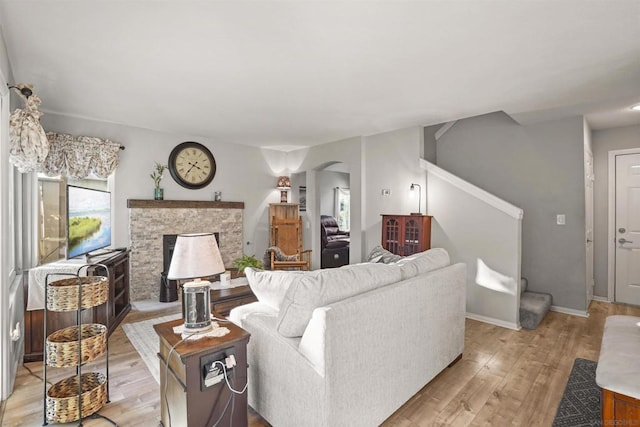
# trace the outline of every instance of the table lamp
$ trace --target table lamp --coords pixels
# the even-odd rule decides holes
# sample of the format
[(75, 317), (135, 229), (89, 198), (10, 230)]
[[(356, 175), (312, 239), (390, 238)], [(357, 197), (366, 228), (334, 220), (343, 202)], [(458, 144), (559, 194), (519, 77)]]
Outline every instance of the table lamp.
[(287, 176), (279, 176), (277, 182), (277, 189), (281, 190), (281, 203), (287, 203), (287, 191), (291, 189), (291, 182), (289, 177)]
[(212, 276), (224, 272), (225, 268), (220, 253), (215, 237), (213, 233), (202, 233), (198, 234), (181, 234), (177, 237), (167, 277), (171, 280), (195, 279), (183, 284), (184, 326), (184, 333), (204, 332), (211, 329), (210, 298), (210, 282), (201, 278)]

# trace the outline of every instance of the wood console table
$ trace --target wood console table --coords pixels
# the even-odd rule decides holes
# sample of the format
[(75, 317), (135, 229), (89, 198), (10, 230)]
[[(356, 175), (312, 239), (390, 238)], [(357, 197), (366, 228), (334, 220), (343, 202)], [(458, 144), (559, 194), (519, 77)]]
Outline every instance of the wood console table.
[[(94, 308), (82, 310), (82, 323), (97, 323), (109, 326), (109, 336), (131, 309), (129, 293), (129, 250), (94, 258), (91, 263), (105, 264), (109, 271), (109, 292), (108, 303)], [(25, 307), (25, 347), (24, 362), (42, 361), (44, 338), (54, 331), (76, 324), (76, 312), (49, 313), (46, 335), (44, 331), (44, 309), (39, 309), (26, 311), (27, 306), (29, 283), (26, 279), (23, 283)], [(89, 274), (98, 275), (106, 275), (103, 269), (97, 267), (96, 271), (90, 271)]]

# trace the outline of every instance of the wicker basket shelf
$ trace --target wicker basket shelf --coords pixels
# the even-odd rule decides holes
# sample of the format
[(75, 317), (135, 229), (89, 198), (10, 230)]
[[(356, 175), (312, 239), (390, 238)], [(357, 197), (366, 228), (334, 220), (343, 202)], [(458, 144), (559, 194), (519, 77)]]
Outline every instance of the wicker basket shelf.
[[(81, 346), (78, 339), (79, 326), (73, 326), (58, 330), (48, 336), (46, 342), (46, 362), (48, 366), (55, 367), (72, 367), (89, 362), (95, 359), (105, 353), (107, 344), (107, 327), (101, 324), (95, 324), (83, 324), (80, 329), (81, 335)], [(78, 354), (79, 345), (81, 349), (81, 355)]]
[(47, 390), (46, 403), (46, 417), (47, 421), (59, 423), (66, 423), (76, 421), (80, 419), (80, 408), (82, 411), (82, 418), (86, 417), (96, 412), (103, 407), (107, 400), (107, 381), (106, 376), (101, 373), (93, 372), (81, 374), (82, 392), (80, 396), (81, 407), (78, 406), (78, 376), (76, 375), (63, 379), (55, 384)]
[[(106, 302), (109, 294), (109, 282), (107, 277), (101, 276), (88, 276), (86, 277), (75, 277), (53, 281), (47, 285), (47, 309), (54, 311), (71, 311), (79, 309), (89, 308), (100, 305)], [(79, 303), (79, 297), (80, 287), (82, 295), (81, 307), (78, 307)]]

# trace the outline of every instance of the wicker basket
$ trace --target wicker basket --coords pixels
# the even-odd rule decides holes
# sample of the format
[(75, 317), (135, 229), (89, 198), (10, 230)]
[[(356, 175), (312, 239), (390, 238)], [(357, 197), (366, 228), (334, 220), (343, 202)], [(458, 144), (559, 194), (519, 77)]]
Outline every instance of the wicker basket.
[[(66, 423), (75, 421), (80, 419), (78, 403), (78, 376), (74, 375), (58, 382), (48, 389), (46, 400), (46, 417), (49, 422)], [(82, 389), (82, 393), (80, 399), (83, 418), (88, 416), (96, 412), (103, 407), (107, 400), (107, 383), (106, 376), (97, 372), (86, 373), (81, 375)]]
[[(74, 277), (55, 281), (48, 284), (47, 295), (47, 309), (54, 311), (69, 311), (76, 310), (80, 308), (88, 308), (100, 305), (107, 301), (109, 286), (107, 277), (101, 276), (88, 276), (84, 277)], [(82, 298), (81, 307), (78, 307), (78, 302), (79, 282), (81, 283), (82, 291)]]
[[(46, 344), (46, 362), (48, 366), (55, 367), (72, 367), (78, 365), (78, 348), (79, 344), (78, 339), (78, 326), (71, 326), (54, 332), (47, 337)], [(82, 340), (81, 347), (80, 364), (90, 362), (105, 352), (107, 343), (107, 327), (101, 324), (85, 324), (81, 326), (81, 334)]]

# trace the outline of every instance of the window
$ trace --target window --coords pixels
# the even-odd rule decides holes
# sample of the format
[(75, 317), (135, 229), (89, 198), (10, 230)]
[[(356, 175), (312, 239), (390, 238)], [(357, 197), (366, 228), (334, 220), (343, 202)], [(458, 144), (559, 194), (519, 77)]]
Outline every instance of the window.
[(335, 187), (335, 216), (337, 220), (339, 229), (341, 230), (350, 231), (350, 188), (343, 188)]
[(56, 261), (66, 257), (66, 188), (67, 184), (103, 190), (108, 190), (108, 181), (104, 179), (94, 178), (77, 179), (60, 177), (48, 177), (43, 174), (38, 174), (38, 196), (37, 213), (38, 229), (37, 233), (38, 265)]

